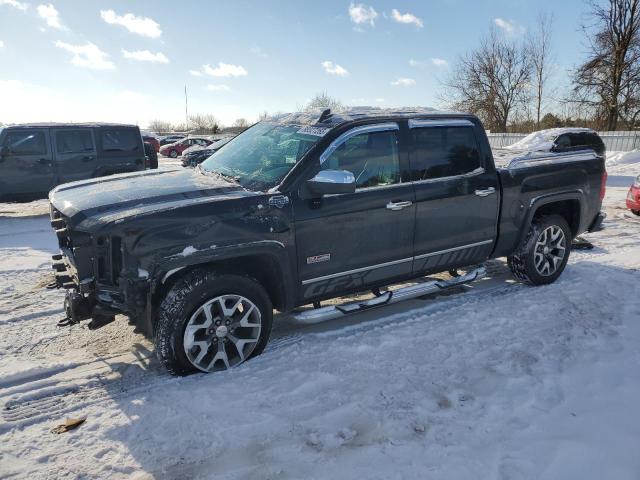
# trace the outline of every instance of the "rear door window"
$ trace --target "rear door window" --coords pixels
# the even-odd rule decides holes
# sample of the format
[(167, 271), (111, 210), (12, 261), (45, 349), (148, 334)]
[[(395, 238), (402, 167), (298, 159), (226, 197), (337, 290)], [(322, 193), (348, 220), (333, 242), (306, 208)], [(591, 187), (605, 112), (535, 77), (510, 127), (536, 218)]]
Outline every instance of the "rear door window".
[(137, 133), (132, 129), (102, 129), (102, 147), (105, 152), (116, 152), (121, 151), (128, 152), (137, 150), (139, 147), (139, 140), (140, 138)]
[(480, 167), (480, 155), (473, 128), (472, 126), (447, 126), (441, 127), (435, 126), (431, 127), (417, 128), (412, 129), (413, 151), (411, 162), (412, 180), (416, 181), (457, 176), (473, 172)]
[(83, 129), (81, 130), (65, 130), (56, 132), (56, 149), (58, 153), (66, 154), (67, 153), (84, 153), (91, 152), (95, 149), (92, 136), (91, 131), (87, 129)]
[(3, 146), (5, 148), (8, 155), (45, 155), (47, 152), (46, 140), (44, 132), (35, 130), (29, 131), (8, 131), (4, 141)]

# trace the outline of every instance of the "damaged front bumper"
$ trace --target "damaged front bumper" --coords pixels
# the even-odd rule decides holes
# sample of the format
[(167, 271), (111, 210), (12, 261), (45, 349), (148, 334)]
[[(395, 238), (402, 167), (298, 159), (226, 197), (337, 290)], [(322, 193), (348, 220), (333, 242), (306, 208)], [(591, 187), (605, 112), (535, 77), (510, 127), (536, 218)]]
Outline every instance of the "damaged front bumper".
[(133, 271), (125, 270), (122, 245), (119, 237), (95, 236), (85, 232), (70, 230), (64, 217), (52, 207), (51, 223), (58, 238), (60, 253), (52, 256), (52, 267), (55, 273), (55, 281), (50, 288), (62, 288), (66, 290), (64, 306), (66, 318), (60, 321), (58, 325), (67, 325), (90, 319), (89, 328), (98, 328), (114, 320), (116, 314), (123, 314), (136, 319), (146, 310), (147, 304), (148, 280), (135, 277)]

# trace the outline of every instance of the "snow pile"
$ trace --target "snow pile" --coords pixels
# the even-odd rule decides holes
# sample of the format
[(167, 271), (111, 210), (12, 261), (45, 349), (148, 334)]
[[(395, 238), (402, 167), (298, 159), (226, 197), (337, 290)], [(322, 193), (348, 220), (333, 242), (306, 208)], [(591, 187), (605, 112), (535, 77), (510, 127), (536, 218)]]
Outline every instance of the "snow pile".
[(629, 152), (621, 151), (613, 151), (607, 152), (606, 157), (606, 163), (607, 167), (619, 165), (624, 165), (635, 164), (640, 163), (640, 150), (636, 150), (628, 151)]
[(516, 150), (537, 151), (550, 151), (556, 138), (562, 134), (569, 133), (591, 132), (592, 130), (585, 128), (555, 128), (551, 129), (537, 131), (532, 133), (515, 143), (504, 148)]

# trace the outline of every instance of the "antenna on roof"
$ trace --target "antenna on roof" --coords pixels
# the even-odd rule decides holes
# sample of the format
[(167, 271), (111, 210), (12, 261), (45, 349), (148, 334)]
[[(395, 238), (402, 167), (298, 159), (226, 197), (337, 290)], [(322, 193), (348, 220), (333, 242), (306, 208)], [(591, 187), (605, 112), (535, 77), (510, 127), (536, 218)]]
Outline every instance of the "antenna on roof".
[(326, 108), (328, 109), (323, 110), (318, 120), (318, 123), (321, 123), (325, 121), (332, 115), (331, 112), (330, 108)]

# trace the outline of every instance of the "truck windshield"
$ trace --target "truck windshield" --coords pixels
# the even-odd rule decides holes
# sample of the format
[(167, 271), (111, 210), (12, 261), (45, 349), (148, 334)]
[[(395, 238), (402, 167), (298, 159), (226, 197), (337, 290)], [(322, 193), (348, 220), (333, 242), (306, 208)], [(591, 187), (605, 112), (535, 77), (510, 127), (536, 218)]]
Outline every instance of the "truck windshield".
[(238, 136), (203, 162), (200, 169), (203, 174), (213, 173), (232, 179), (248, 190), (265, 191), (277, 185), (290, 170), (321, 137), (304, 133), (304, 126), (269, 122), (261, 122), (250, 128)]

